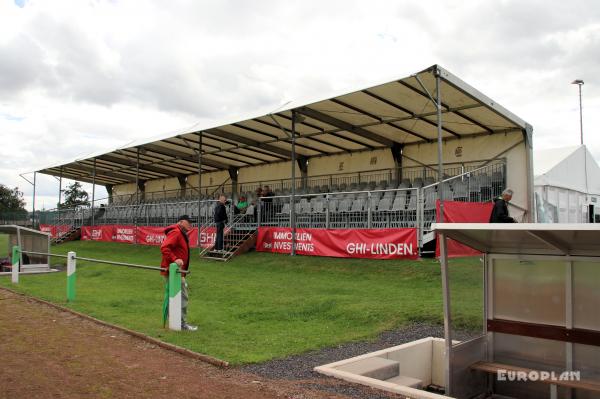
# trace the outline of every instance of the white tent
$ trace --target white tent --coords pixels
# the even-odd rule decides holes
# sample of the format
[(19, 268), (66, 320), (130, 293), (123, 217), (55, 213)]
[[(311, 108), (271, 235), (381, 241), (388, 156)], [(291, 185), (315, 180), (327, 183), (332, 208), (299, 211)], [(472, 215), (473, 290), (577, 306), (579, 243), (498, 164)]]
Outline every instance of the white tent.
[(596, 209), (600, 203), (600, 168), (587, 148), (583, 146), (566, 147), (539, 151), (534, 151), (534, 181), (537, 216), (538, 222), (547, 223), (583, 223), (594, 222), (596, 213), (600, 219), (600, 209)]

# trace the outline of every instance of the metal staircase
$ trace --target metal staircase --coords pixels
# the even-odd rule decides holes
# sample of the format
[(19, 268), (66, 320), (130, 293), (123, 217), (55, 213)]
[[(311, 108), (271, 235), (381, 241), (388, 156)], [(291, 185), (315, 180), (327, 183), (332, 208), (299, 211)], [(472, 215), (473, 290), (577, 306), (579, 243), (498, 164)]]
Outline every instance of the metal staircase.
[(59, 234), (58, 236), (51, 239), (51, 244), (53, 244), (57, 245), (65, 242), (70, 241), (78, 240), (81, 236), (81, 227), (71, 226), (69, 230), (63, 234)]
[[(255, 224), (246, 222), (247, 215), (235, 215), (230, 223), (225, 226), (224, 233), (224, 246), (222, 251), (218, 251), (214, 249), (214, 241), (209, 247), (201, 249), (200, 258), (226, 262), (233, 257), (249, 250), (255, 246), (257, 232)], [(198, 231), (216, 232), (216, 226), (214, 222), (200, 227)]]
[[(88, 226), (92, 225), (93, 220), (98, 220), (104, 215), (106, 210), (103, 206), (94, 210), (94, 217), (91, 216), (85, 217), (83, 211), (80, 217), (67, 218), (62, 220), (68, 220), (70, 225), (68, 230), (63, 234), (59, 234), (58, 236), (51, 239), (51, 244), (57, 245), (65, 242), (79, 240), (81, 237), (81, 226), (85, 225)], [(60, 225), (64, 223), (59, 220), (58, 223)]]

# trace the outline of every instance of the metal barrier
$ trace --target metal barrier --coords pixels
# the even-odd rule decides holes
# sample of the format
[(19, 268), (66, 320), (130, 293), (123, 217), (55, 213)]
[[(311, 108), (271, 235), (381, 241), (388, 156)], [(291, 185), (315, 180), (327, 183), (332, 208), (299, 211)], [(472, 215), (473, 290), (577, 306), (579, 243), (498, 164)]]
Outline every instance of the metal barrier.
[[(259, 226), (290, 227), (292, 205), (296, 215), (296, 227), (303, 228), (417, 228), (420, 248), (430, 240), (430, 226), (435, 220), (437, 200), (487, 202), (498, 196), (506, 186), (506, 166), (504, 160), (498, 160), (479, 168), (469, 165), (445, 169), (452, 173), (465, 172), (445, 179), (440, 183), (434, 181), (433, 171), (426, 167), (412, 168), (419, 171), (424, 178), (412, 176), (412, 180), (403, 179), (400, 183), (394, 180), (375, 182), (380, 176), (376, 174), (362, 176), (358, 179), (376, 179), (367, 181), (336, 184), (320, 187), (341, 190), (330, 192), (308, 192), (298, 187), (295, 203), (291, 205), (291, 196), (287, 189), (280, 195), (258, 198), (248, 197), (249, 205), (241, 219), (235, 221), (237, 229), (254, 229)], [(70, 221), (76, 226), (88, 224), (93, 220), (96, 224), (107, 224), (164, 226), (175, 223), (179, 215), (188, 214), (200, 231), (209, 231), (213, 222), (213, 209), (218, 200), (207, 199), (198, 201), (163, 202), (121, 206), (109, 206), (97, 208), (93, 219), (89, 209), (60, 210), (59, 220)], [(229, 220), (233, 221), (235, 207), (232, 202), (228, 208)], [(413, 169), (404, 168), (404, 176)], [(381, 188), (384, 183), (392, 187)], [(314, 187), (308, 191), (317, 191)], [(368, 189), (360, 190), (366, 185)]]
[(436, 206), (437, 200), (446, 201), (473, 202), (489, 202), (500, 195), (502, 191), (506, 186), (505, 175), (505, 163), (494, 163), (464, 173), (459, 175), (444, 179), (441, 183), (437, 182), (423, 187), (421, 196), (422, 202), (418, 208), (421, 222), (419, 232), (419, 243), (421, 248), (424, 243), (425, 237), (431, 230), (431, 224), (436, 220)]
[(176, 263), (172, 263), (166, 268), (129, 263), (82, 257), (77, 257), (75, 252), (71, 251), (67, 255), (63, 255), (31, 251), (23, 251), (17, 246), (13, 246), (12, 259), (12, 283), (18, 284), (19, 280), (19, 264), (20, 254), (42, 255), (43, 256), (67, 258), (67, 273), (66, 296), (68, 302), (74, 302), (76, 295), (76, 260), (105, 264), (156, 271), (168, 271), (168, 279), (165, 286), (165, 299), (163, 303), (163, 324), (165, 324), (168, 314), (169, 329), (177, 331), (181, 331), (181, 293), (182, 275), (189, 274), (189, 271), (180, 269)]
[[(335, 229), (358, 228), (388, 228), (417, 227), (417, 205), (419, 201), (419, 190), (415, 188), (402, 188), (398, 189), (365, 191), (352, 191), (321, 194), (303, 194), (295, 196), (295, 202), (296, 226), (300, 228), (322, 228)], [(258, 200), (259, 216), (258, 226), (290, 227), (291, 209), (291, 196), (262, 197)]]
[(198, 243), (200, 247), (200, 256), (208, 258), (226, 261), (232, 257), (244, 242), (254, 234), (256, 230), (256, 218), (253, 213), (253, 209), (249, 207), (242, 212), (236, 212), (236, 208), (231, 204), (227, 207), (228, 223), (222, 226), (223, 230), (222, 235), (219, 231), (219, 227), (213, 220), (199, 227), (198, 234)]
[(27, 225), (30, 221), (30, 216), (28, 212), (24, 210), (20, 211), (6, 211), (0, 212), (0, 225)]

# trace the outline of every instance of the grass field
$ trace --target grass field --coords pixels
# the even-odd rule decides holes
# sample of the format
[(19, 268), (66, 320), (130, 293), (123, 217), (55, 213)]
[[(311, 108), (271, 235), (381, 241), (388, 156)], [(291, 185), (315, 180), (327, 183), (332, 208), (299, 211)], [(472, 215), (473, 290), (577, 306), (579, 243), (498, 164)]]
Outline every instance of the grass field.
[(8, 235), (4, 234), (0, 234), (0, 257), (4, 257), (5, 256), (4, 252), (7, 248), (8, 242)]
[[(380, 332), (414, 322), (442, 323), (442, 304), (439, 263), (434, 260), (404, 261), (378, 261), (355, 259), (340, 259), (249, 253), (225, 263), (210, 262), (194, 258), (191, 264), (189, 322), (200, 326), (198, 333), (171, 332), (162, 328), (161, 306), (164, 292), (163, 279), (157, 272), (103, 265), (78, 261), (77, 298), (74, 303), (65, 303), (65, 272), (22, 277), (19, 286), (12, 286), (8, 277), (0, 277), (0, 284), (71, 308), (193, 350), (227, 360), (234, 364), (258, 362), (350, 341), (375, 338)], [(481, 267), (477, 257), (452, 260), (451, 276), (454, 291), (453, 306), (462, 310), (454, 316), (457, 327), (476, 328), (481, 324)], [(159, 265), (160, 253), (157, 247), (110, 243), (74, 242), (52, 247), (52, 252), (62, 254), (72, 250), (80, 256), (152, 265)], [(63, 259), (54, 257), (53, 264), (65, 264)], [(7, 248), (1, 240), (0, 248)]]

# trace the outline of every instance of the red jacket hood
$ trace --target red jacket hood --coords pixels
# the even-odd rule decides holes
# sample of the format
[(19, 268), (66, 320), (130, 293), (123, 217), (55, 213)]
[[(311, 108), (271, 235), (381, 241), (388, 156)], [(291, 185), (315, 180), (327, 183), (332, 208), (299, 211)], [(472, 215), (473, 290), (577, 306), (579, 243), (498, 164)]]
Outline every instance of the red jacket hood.
[[(170, 231), (171, 231), (175, 229), (179, 229), (179, 225), (178, 224), (174, 224), (165, 228), (164, 232), (166, 236)], [(183, 231), (182, 232), (183, 234)]]

